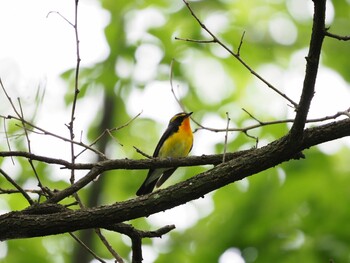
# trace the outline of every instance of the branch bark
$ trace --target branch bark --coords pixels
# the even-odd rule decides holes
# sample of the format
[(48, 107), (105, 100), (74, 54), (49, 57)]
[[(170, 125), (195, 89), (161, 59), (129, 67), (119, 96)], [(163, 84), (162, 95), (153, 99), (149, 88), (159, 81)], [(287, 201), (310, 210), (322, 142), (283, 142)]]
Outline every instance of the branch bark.
[(196, 199), (214, 190), (236, 181), (270, 168), (294, 158), (300, 151), (325, 142), (334, 140), (350, 135), (350, 118), (304, 130), (302, 138), (297, 148), (289, 147), (289, 134), (261, 148), (249, 150), (242, 153), (234, 159), (218, 165), (212, 169), (197, 175), (185, 181), (165, 189), (157, 191), (151, 194), (111, 205), (77, 210), (69, 210), (57, 204), (46, 203), (33, 206), (28, 209), (8, 213), (0, 216), (0, 240), (44, 236), (91, 228), (104, 228), (108, 229), (115, 224), (163, 211)]
[(315, 86), (319, 64), (320, 55), (323, 41), (325, 34), (325, 20), (326, 4), (326, 0), (313, 0), (314, 4), (314, 9), (313, 24), (311, 38), (310, 42), (308, 55), (306, 58), (307, 63), (302, 92), (298, 106), (296, 116), (292, 127), (290, 132), (292, 141), (291, 144), (294, 145), (302, 139), (303, 133), (307, 117), (311, 102), (315, 92)]

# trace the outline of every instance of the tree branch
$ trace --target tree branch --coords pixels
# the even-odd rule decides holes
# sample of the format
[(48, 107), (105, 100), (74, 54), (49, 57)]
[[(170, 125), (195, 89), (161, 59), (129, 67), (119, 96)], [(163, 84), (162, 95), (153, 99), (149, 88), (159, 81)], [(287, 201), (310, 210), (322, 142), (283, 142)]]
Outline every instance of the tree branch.
[(0, 174), (2, 174), (5, 179), (13, 185), (17, 190), (17, 191), (21, 193), (28, 202), (31, 206), (32, 204), (33, 206), (34, 202), (30, 197), (25, 190), (16, 183), (7, 173), (0, 168)]
[[(22, 151), (6, 151), (4, 152), (0, 152), (0, 157), (19, 157), (30, 158), (33, 160), (39, 161), (44, 163), (61, 165), (65, 168), (69, 169), (84, 170), (89, 170), (95, 167), (101, 167), (105, 171), (119, 169), (132, 170), (136, 170), (154, 168), (165, 168), (177, 166), (192, 166), (205, 165), (209, 164), (216, 165), (222, 162), (223, 154), (210, 155), (192, 156), (184, 158), (174, 158), (170, 160), (166, 158), (162, 159), (158, 158), (136, 160), (132, 159), (117, 159), (101, 161), (94, 163), (77, 163), (73, 164), (65, 160), (61, 159), (52, 158), (44, 156), (34, 154)], [(226, 159), (230, 160), (240, 155), (246, 151), (239, 151), (232, 153), (226, 153)]]
[(194, 40), (188, 39), (176, 38), (174, 39), (198, 43), (206, 43), (204, 44), (211, 43), (217, 43), (242, 64), (250, 73), (256, 77), (271, 89), (278, 94), (288, 101), (292, 104), (295, 109), (298, 105), (291, 99), (285, 94), (280, 91), (271, 84), (261, 76), (255, 71), (241, 58), (240, 54), (240, 50), (242, 46), (244, 34), (241, 37), (238, 49), (236, 53), (234, 52), (209, 30), (206, 26), (198, 17), (192, 9), (190, 5), (187, 0), (182, 0), (191, 14), (203, 30), (205, 30), (212, 38), (212, 40)]
[(160, 212), (201, 197), (214, 190), (236, 181), (270, 168), (294, 158), (298, 152), (316, 145), (341, 138), (350, 135), (350, 119), (348, 118), (340, 121), (305, 130), (301, 141), (296, 149), (290, 148), (288, 135), (261, 148), (246, 151), (236, 158), (216, 166), (212, 169), (197, 175), (185, 181), (165, 189), (157, 191), (151, 194), (111, 205), (73, 211), (56, 204), (46, 203), (34, 206), (22, 211), (11, 212), (0, 216), (0, 240), (43, 236), (68, 232), (90, 228), (107, 228), (114, 224)]
[(335, 34), (330, 32), (326, 29), (325, 32), (325, 36), (339, 40), (344, 41), (348, 41), (350, 40), (350, 36), (343, 36)]
[(176, 228), (175, 227), (174, 225), (168, 225), (154, 231), (145, 231), (139, 230), (135, 228), (131, 225), (123, 223), (118, 223), (120, 224), (116, 224), (106, 227), (106, 229), (110, 230), (126, 235), (131, 239), (132, 243), (132, 263), (137, 263), (142, 262), (142, 246), (141, 248), (143, 238), (148, 238), (161, 237), (165, 234)]
[(315, 92), (315, 84), (319, 65), (319, 61), (323, 40), (325, 35), (324, 31), (325, 27), (326, 0), (314, 0), (314, 11), (313, 24), (308, 56), (306, 58), (307, 63), (306, 66), (306, 71), (304, 79), (303, 88), (299, 104), (298, 104), (296, 116), (292, 127), (290, 131), (291, 138), (291, 144), (295, 145), (301, 140), (311, 102)]

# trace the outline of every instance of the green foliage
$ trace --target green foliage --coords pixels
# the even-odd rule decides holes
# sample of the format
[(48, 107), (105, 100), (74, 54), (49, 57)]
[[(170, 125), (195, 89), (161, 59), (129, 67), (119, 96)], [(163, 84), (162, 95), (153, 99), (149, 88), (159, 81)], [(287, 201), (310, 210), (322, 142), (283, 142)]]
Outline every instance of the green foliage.
[[(185, 108), (194, 112), (193, 117), (200, 122), (211, 114), (221, 119), (224, 125), (227, 111), (235, 128), (241, 128), (257, 123), (240, 108), (244, 108), (259, 120), (268, 121), (288, 118), (288, 103), (260, 82), (234, 58), (215, 43), (204, 44), (175, 40), (175, 37), (203, 40), (211, 39), (199, 26), (181, 0), (173, 1), (123, 1), (101, 0), (102, 7), (109, 12), (110, 20), (104, 31), (109, 48), (108, 57), (95, 65), (81, 69), (79, 102), (91, 97), (103, 98), (94, 105), (96, 113), (86, 132), (91, 143), (105, 130), (124, 125), (135, 114), (131, 109), (135, 89), (142, 94), (147, 91), (147, 85), (159, 80), (169, 81), (171, 71), (181, 93), (180, 99)], [(175, 230), (169, 234), (161, 249), (156, 247), (157, 241), (144, 240), (145, 244), (153, 246), (152, 250), (156, 256), (155, 262), (218, 262), (222, 254), (230, 248), (238, 248), (246, 262), (316, 262), (350, 262), (350, 231), (347, 226), (350, 219), (348, 205), (350, 198), (348, 187), (350, 183), (348, 159), (350, 148), (343, 146), (332, 154), (317, 147), (305, 152), (306, 160), (293, 161), (218, 190), (206, 197), (213, 202), (213, 210), (199, 217), (197, 223), (182, 230)], [(297, 15), (293, 1), (218, 1), (207, 0), (189, 2), (198, 17), (229, 47), (236, 53), (244, 31), (245, 33), (240, 54), (246, 63), (258, 72), (266, 66), (273, 66), (284, 73), (292, 68), (291, 59), (296, 53), (308, 47), (311, 29), (312, 17), (304, 11)], [(159, 123), (146, 112), (128, 125), (112, 133), (113, 138), (104, 135), (105, 144), (102, 150), (111, 158), (144, 158), (135, 152), (133, 145), (151, 155), (158, 139), (168, 120), (164, 119)], [(71, 262), (74, 242), (67, 234), (53, 237), (6, 241), (8, 255), (1, 262)], [(84, 203), (90, 198), (97, 200), (97, 204), (108, 204), (134, 197), (137, 189), (147, 173), (141, 170), (129, 171), (119, 170), (101, 174), (102, 188), (96, 192), (89, 186), (80, 193)], [(332, 39), (326, 39), (322, 56), (323, 66), (332, 68), (346, 81), (350, 81), (348, 52), (349, 44)], [(328, 1), (334, 8), (334, 18), (331, 24), (331, 32), (348, 35), (349, 5), (346, 1)], [(144, 78), (134, 76), (138, 66), (145, 72), (147, 67), (140, 65), (142, 58), (136, 57), (140, 47), (145, 45), (160, 51), (160, 59), (150, 66), (155, 74)], [(288, 124), (277, 124), (249, 131), (248, 134), (255, 136), (264, 144), (282, 136), (288, 131)], [(60, 189), (68, 185), (68, 181), (54, 180), (54, 175), (60, 171), (50, 169), (45, 165), (37, 165), (37, 171), (47, 187)], [(228, 151), (255, 147), (255, 140), (242, 133), (229, 133)], [(21, 185), (33, 185), (33, 171), (26, 160), (19, 159), (17, 182)], [(105, 231), (105, 235), (115, 249), (125, 258), (129, 257), (130, 245), (117, 234)], [(74, 93), (74, 69), (69, 69), (61, 76), (68, 84), (65, 100), (67, 107), (71, 106)], [(168, 183), (176, 183), (211, 167), (193, 167), (179, 170)], [(2, 197), (6, 205), (2, 209), (22, 209), (28, 205), (18, 194)], [(223, 133), (221, 142), (214, 141), (209, 149), (201, 149), (202, 142), (195, 139), (194, 151), (200, 152), (222, 153), (224, 146)], [(295, 31), (295, 38), (285, 43), (283, 29), (275, 24), (283, 21)], [(104, 258), (111, 258), (99, 240), (93, 238), (92, 249)], [(284, 83), (271, 70), (263, 77), (281, 90)], [(137, 219), (131, 223), (142, 229), (154, 229), (150, 219)], [(8, 134), (18, 134), (18, 126), (9, 123)], [(17, 149), (26, 149), (25, 139), (15, 142)], [(312, 1), (297, 1), (304, 10)], [(212, 132), (203, 132), (209, 141), (216, 135)], [(145, 28), (139, 35), (133, 35), (137, 30), (132, 25)], [(149, 98), (156, 105), (162, 101), (162, 97)], [(268, 108), (275, 104), (284, 106), (274, 110)], [(140, 16), (144, 19), (140, 25), (135, 22)], [(1, 182), (3, 188), (8, 188), (9, 184)], [(170, 110), (176, 114), (179, 107)], [(124, 65), (125, 72), (117, 66)], [(204, 85), (211, 82), (211, 89)], [(302, 82), (296, 89), (301, 90)], [(175, 59), (171, 70), (170, 64)], [(159, 113), (166, 109), (159, 108)]]

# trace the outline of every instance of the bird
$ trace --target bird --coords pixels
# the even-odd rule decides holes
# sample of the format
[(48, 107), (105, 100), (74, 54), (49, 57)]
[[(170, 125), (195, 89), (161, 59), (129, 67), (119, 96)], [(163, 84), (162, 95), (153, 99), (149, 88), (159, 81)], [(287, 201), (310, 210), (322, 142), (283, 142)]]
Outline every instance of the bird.
[[(170, 120), (167, 128), (161, 137), (153, 153), (153, 157), (164, 158), (171, 158), (186, 157), (192, 149), (193, 143), (193, 135), (190, 124), (190, 117), (193, 112), (185, 113), (184, 111), (173, 116)], [(151, 193), (155, 187), (161, 186), (174, 172), (178, 168), (157, 168), (155, 169), (150, 169), (145, 180), (136, 193), (137, 196), (145, 195)]]

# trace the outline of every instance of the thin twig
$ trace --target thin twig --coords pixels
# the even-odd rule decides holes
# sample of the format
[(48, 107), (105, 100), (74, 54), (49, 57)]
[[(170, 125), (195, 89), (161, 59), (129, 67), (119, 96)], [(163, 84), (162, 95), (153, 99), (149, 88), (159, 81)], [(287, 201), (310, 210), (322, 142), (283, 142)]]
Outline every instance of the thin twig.
[(146, 157), (147, 158), (152, 159), (153, 157), (147, 154), (141, 150), (139, 149), (135, 146), (132, 147), (136, 150), (136, 152)]
[[(127, 126), (131, 123), (141, 115), (143, 111), (140, 112), (124, 124), (118, 127), (110, 128), (112, 129), (107, 129), (94, 140), (89, 146), (90, 147), (94, 146), (101, 138), (107, 134), (109, 134), (112, 138), (116, 139), (112, 136), (112, 132), (118, 131)], [(78, 154), (75, 156), (77, 157), (89, 148), (86, 148), (83, 150)], [(102, 159), (106, 159), (105, 155)], [(118, 142), (121, 146), (122, 146), (122, 144)]]
[[(184, 106), (181, 102), (179, 98), (176, 96), (173, 84), (173, 66), (175, 61), (173, 58), (170, 65), (170, 83), (171, 91), (174, 97), (174, 98), (184, 113), (186, 110)], [(198, 122), (191, 116), (190, 118), (196, 125), (200, 126), (200, 123)]]
[[(6, 189), (0, 188), (0, 194), (20, 194), (18, 193), (22, 194), (22, 192), (18, 190), (10, 189)], [(27, 189), (23, 189), (24, 192), (28, 193), (32, 193), (40, 195), (44, 195), (43, 194), (42, 190)]]
[(248, 131), (243, 131), (244, 134), (248, 137), (254, 140), (255, 140), (255, 148), (259, 147), (258, 146), (259, 138), (255, 136), (249, 134)]
[(253, 119), (259, 123), (261, 125), (264, 123), (258, 119), (251, 114), (251, 113), (246, 110), (247, 109), (242, 108), (242, 110), (246, 113)]
[[(3, 118), (3, 123), (5, 135), (7, 144), (9, 151), (12, 151), (8, 136), (6, 125), (6, 120), (7, 119)], [(13, 165), (15, 165), (13, 157), (12, 156), (10, 157)]]
[(325, 30), (325, 36), (329, 36), (328, 37), (343, 41), (348, 41), (350, 40), (350, 36), (343, 36), (331, 33), (329, 31)]
[[(5, 119), (14, 119), (18, 121), (22, 122), (36, 130), (30, 130), (31, 132), (43, 135), (48, 135), (58, 139), (62, 140), (66, 142), (75, 144), (84, 148), (88, 149), (101, 157), (101, 159), (106, 159), (106, 156), (102, 153), (96, 149), (93, 148), (82, 142), (75, 141), (56, 134), (54, 133), (39, 127), (31, 123), (30, 122), (20, 118), (21, 117), (17, 117), (10, 115), (6, 116), (0, 115), (0, 117), (4, 118)], [(28, 127), (27, 130), (29, 130)]]
[(224, 145), (224, 149), (222, 162), (224, 163), (225, 162), (227, 147), (228, 132), (230, 121), (229, 113), (227, 111), (226, 113), (227, 119), (227, 123), (225, 136)]
[[(249, 66), (240, 56), (239, 52), (235, 53), (229, 48), (220, 40), (207, 28), (205, 24), (201, 22), (201, 21), (196, 14), (195, 14), (190, 5), (186, 0), (183, 0), (183, 1), (187, 7), (191, 14), (198, 23), (202, 29), (203, 28), (212, 38), (213, 39), (207, 42), (212, 43), (217, 43), (222, 47), (240, 62), (247, 70), (261, 81), (271, 89), (291, 103), (294, 107), (295, 108), (297, 108), (298, 104), (296, 103), (286, 95), (280, 91), (262, 77)], [(201, 41), (197, 43), (203, 43), (203, 41)], [(242, 43), (242, 39), (241, 37), (241, 41)]]
[(1, 77), (0, 80), (0, 84), (5, 95), (7, 99), (10, 103), (12, 108), (18, 117), (20, 118), (20, 115), (13, 102), (12, 101), (11, 97), (8, 94), (2, 82)]
[(12, 184), (24, 197), (28, 202), (31, 205), (35, 204), (34, 203), (34, 202), (24, 189), (15, 182), (5, 171), (0, 168), (0, 173), (4, 176), (6, 180)]
[[(96, 228), (95, 231), (96, 234), (105, 246), (110, 253), (115, 257), (117, 263), (124, 263), (123, 259), (119, 256), (119, 255), (112, 247), (107, 240), (103, 235), (100, 229)], [(85, 207), (80, 198), (77, 192), (76, 191), (73, 195), (76, 200), (76, 203), (79, 205), (80, 209), (84, 209)], [(90, 248), (88, 248), (84, 243), (84, 248), (88, 249), (90, 252)], [(97, 255), (94, 253), (93, 255), (96, 257)]]
[(80, 239), (73, 233), (69, 232), (71, 233), (69, 233), (72, 238), (76, 241), (85, 249), (91, 254), (94, 258), (102, 263), (106, 263), (106, 261), (105, 261), (101, 258), (92, 250)]
[(17, 98), (19, 106), (20, 112), (20, 120), (22, 121), (22, 125), (25, 135), (27, 143), (27, 145), (29, 153), (33, 152), (31, 150), (31, 143), (29, 137), (28, 132), (26, 128), (24, 121), (23, 123), (24, 117), (23, 109), (21, 103), (20, 98)]
[[(229, 128), (228, 131), (245, 132), (247, 131), (265, 126), (272, 125), (288, 123), (293, 123), (295, 119), (288, 119), (273, 121), (263, 121), (259, 120), (244, 109), (241, 109), (244, 111), (249, 115), (255, 120), (259, 123), (257, 124), (256, 124), (241, 128)], [(349, 114), (350, 110), (346, 110), (344, 111), (340, 111), (333, 115), (323, 117), (319, 118), (309, 119), (305, 122), (307, 123), (311, 123), (324, 122), (324, 121), (336, 119), (341, 116), (346, 116), (350, 117)], [(200, 124), (201, 123), (195, 122), (198, 123), (199, 128), (195, 129), (198, 130), (203, 129), (214, 132), (226, 132), (226, 128), (214, 128), (205, 126)]]
[(113, 256), (116, 260), (116, 263), (124, 263), (124, 261), (120, 256), (112, 247), (107, 240), (99, 228), (96, 228), (95, 231), (97, 235), (104, 245)]
[(186, 112), (184, 105), (181, 103), (180, 99), (176, 96), (173, 84), (173, 68), (175, 60), (173, 59), (172, 58), (170, 65), (170, 77), (169, 75), (170, 83), (171, 91), (174, 97), (174, 98), (184, 113), (185, 112)]
[[(119, 255), (112, 247), (107, 240), (103, 235), (100, 229), (96, 228), (95, 231), (96, 234), (105, 246), (110, 253), (115, 257), (116, 261), (116, 263), (124, 263), (123, 259), (119, 256)], [(80, 198), (77, 192), (73, 193), (73, 197), (74, 197), (76, 201), (75, 203), (79, 205), (80, 209), (84, 209), (85, 207)], [(97, 255), (89, 248), (82, 242), (83, 247), (89, 251), (90, 253), (92, 252), (94, 257), (97, 257)], [(72, 233), (70, 233), (71, 235), (72, 237)]]
[(245, 34), (245, 30), (242, 34), (241, 38), (237, 51), (237, 56), (240, 56), (240, 52), (243, 42), (243, 41)]
[[(119, 255), (112, 247), (107, 240), (103, 235), (100, 229), (96, 228), (95, 231), (96, 234), (105, 246), (110, 253), (115, 257), (116, 261), (116, 263), (124, 263), (123, 259), (119, 256)], [(84, 209), (85, 207), (80, 198), (77, 192), (76, 191), (73, 195), (75, 199), (77, 204), (79, 205), (80, 209)], [(90, 252), (90, 248), (88, 248), (84, 243), (84, 248), (88, 249)], [(94, 254), (92, 255), (96, 256), (98, 255)]]
[(74, 27), (74, 24), (71, 22), (64, 16), (59, 12), (57, 11), (52, 11), (48, 12), (48, 13), (46, 17), (47, 18), (53, 13), (58, 15), (67, 22), (70, 26)]
[[(112, 247), (104, 236), (100, 230), (101, 229), (96, 228), (95, 231), (96, 234), (99, 238), (110, 253), (115, 257), (116, 261), (116, 263), (124, 263), (123, 259), (119, 256), (119, 255)], [(79, 205), (80, 209), (84, 209), (85, 207), (80, 198), (77, 192), (76, 191), (73, 195), (76, 200), (76, 203)], [(89, 249), (84, 243), (83, 247), (89, 251), (91, 253), (90, 247)], [(96, 257), (97, 255), (94, 253), (93, 255)]]
[[(79, 91), (80, 93), (79, 86), (79, 74), (81, 58), (80, 57), (80, 45), (78, 29), (78, 8), (79, 0), (75, 0), (74, 21), (73, 27), (74, 29), (76, 45), (76, 59), (75, 76), (74, 95), (71, 112), (71, 116), (69, 124), (67, 126), (69, 130), (70, 138), (73, 142), (75, 136), (74, 132), (74, 128), (75, 114), (78, 97)], [(75, 144), (71, 143), (71, 161), (74, 165), (76, 157), (75, 154), (74, 145)], [(75, 181), (75, 171), (73, 168), (71, 171), (71, 174), (70, 181), (72, 185)]]
[(192, 42), (201, 44), (216, 43), (218, 43), (214, 40), (200, 40), (185, 38), (175, 37), (175, 40), (179, 40), (188, 42)]
[[(24, 122), (24, 114), (20, 98), (18, 98), (18, 101), (20, 113), (20, 119), (22, 123), (23, 131), (24, 129), (25, 137), (27, 142), (28, 152), (31, 153), (32, 153), (31, 146), (31, 142), (29, 136), (28, 131)], [(42, 192), (47, 194), (48, 196), (52, 195), (50, 191), (44, 187), (40, 179), (35, 167), (31, 158), (29, 158), (27, 159), (31, 167), (38, 182), (38, 186), (42, 191)]]
[(69, 169), (73, 168), (78, 169), (84, 168), (82, 169), (91, 169), (93, 166), (93, 164), (87, 166), (85, 165), (84, 164), (82, 168), (80, 164), (75, 164), (73, 165), (69, 162), (65, 160), (54, 158), (38, 155), (31, 153), (30, 153), (23, 151), (11, 151), (7, 152), (5, 151), (1, 151), (0, 153), (0, 157), (23, 157), (29, 159), (35, 160), (44, 163), (61, 165)]

